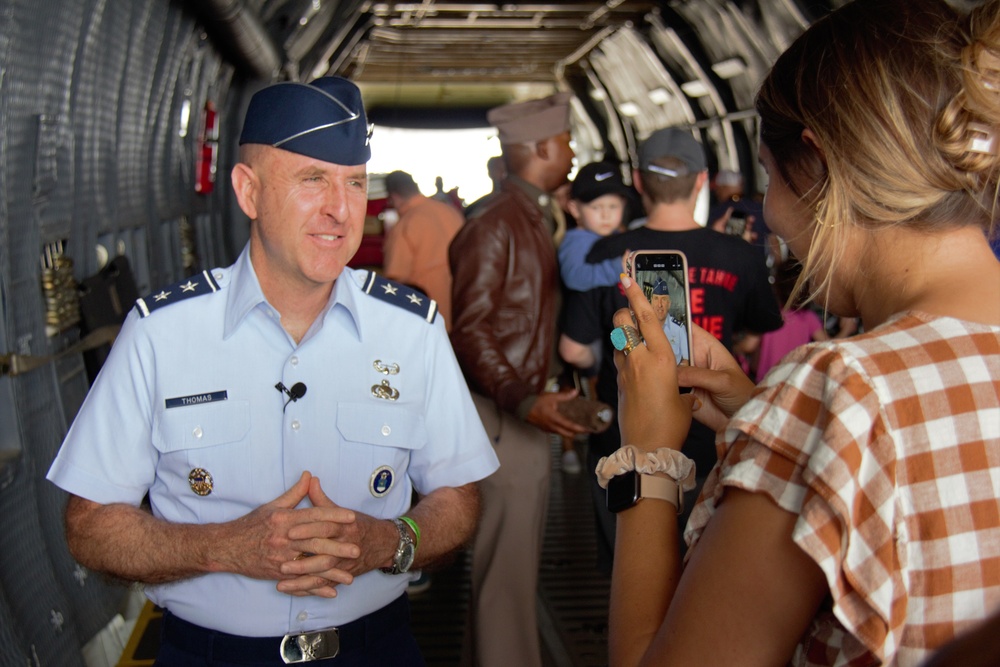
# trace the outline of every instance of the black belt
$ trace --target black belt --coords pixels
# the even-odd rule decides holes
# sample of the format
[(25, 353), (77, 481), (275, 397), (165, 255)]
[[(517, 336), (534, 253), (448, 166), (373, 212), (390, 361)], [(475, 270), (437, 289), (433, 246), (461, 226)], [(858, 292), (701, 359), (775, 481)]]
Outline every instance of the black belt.
[[(164, 639), (174, 646), (188, 653), (226, 661), (251, 663), (272, 662), (281, 659), (282, 643), (288, 637), (295, 639), (295, 633), (285, 637), (244, 637), (204, 628), (184, 620), (165, 610), (162, 628)], [(409, 606), (405, 593), (387, 606), (336, 628), (341, 652), (348, 651), (373, 644), (389, 632), (409, 622)]]

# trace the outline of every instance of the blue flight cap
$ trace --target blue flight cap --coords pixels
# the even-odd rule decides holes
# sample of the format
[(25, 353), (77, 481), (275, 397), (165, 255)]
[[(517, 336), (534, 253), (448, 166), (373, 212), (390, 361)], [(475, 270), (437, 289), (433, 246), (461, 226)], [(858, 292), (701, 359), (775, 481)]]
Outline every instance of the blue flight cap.
[(322, 77), (307, 84), (295, 82), (282, 82), (267, 87), (254, 94), (248, 108), (239, 144), (263, 144), (338, 165), (351, 166), (368, 163), (371, 155), (369, 143), (370, 133), (360, 91), (354, 83), (340, 77)]
[(656, 282), (652, 289), (652, 295), (669, 295), (669, 292), (667, 284), (662, 278), (657, 278)]

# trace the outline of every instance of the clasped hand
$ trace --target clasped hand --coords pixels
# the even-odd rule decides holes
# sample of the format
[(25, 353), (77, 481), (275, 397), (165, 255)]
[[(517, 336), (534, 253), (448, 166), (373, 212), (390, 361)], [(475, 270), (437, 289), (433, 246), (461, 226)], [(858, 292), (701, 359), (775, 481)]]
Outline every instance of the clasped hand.
[[(381, 565), (384, 558), (373, 549), (365, 548), (378, 520), (336, 505), (323, 491), (319, 479), (304, 471), (298, 482), (282, 495), (231, 524), (232, 531), (228, 557), (230, 565), (224, 569), (255, 578), (277, 580), (277, 591), (297, 596), (313, 595), (330, 598), (336, 597), (336, 585), (352, 583), (354, 577)], [(304, 499), (308, 499), (312, 507), (296, 508)]]

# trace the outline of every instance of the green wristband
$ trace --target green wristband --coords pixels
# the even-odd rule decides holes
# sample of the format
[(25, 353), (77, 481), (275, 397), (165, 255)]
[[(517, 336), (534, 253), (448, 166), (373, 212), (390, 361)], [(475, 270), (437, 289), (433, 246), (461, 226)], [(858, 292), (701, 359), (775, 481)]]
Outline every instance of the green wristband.
[(419, 548), (420, 541), (421, 535), (420, 529), (416, 522), (411, 518), (406, 516), (400, 516), (400, 520), (404, 522), (413, 530), (415, 537), (415, 549)]

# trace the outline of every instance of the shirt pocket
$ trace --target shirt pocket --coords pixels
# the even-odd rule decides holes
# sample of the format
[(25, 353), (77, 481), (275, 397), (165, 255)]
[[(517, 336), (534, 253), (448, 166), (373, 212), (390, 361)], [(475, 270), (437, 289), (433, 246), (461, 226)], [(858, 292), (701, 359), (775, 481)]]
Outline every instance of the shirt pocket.
[[(251, 488), (253, 482), (250, 461), (250, 406), (248, 401), (227, 401), (162, 410), (153, 426), (153, 444), (160, 454), (158, 476), (177, 494), (183, 496), (194, 494), (198, 496), (235, 499)], [(207, 493), (203, 482), (199, 487), (201, 493), (197, 492), (189, 477), (197, 468), (211, 476), (211, 483)]]
[[(336, 424), (342, 442), (338, 479), (342, 489), (347, 490), (350, 497), (359, 499), (366, 511), (376, 516), (384, 516), (377, 510), (388, 505), (390, 512), (401, 506), (409, 505), (410, 482), (406, 478), (411, 455), (426, 446), (428, 438), (424, 415), (403, 405), (387, 406), (364, 403), (339, 403)], [(400, 505), (400, 494), (405, 495), (405, 503)]]

